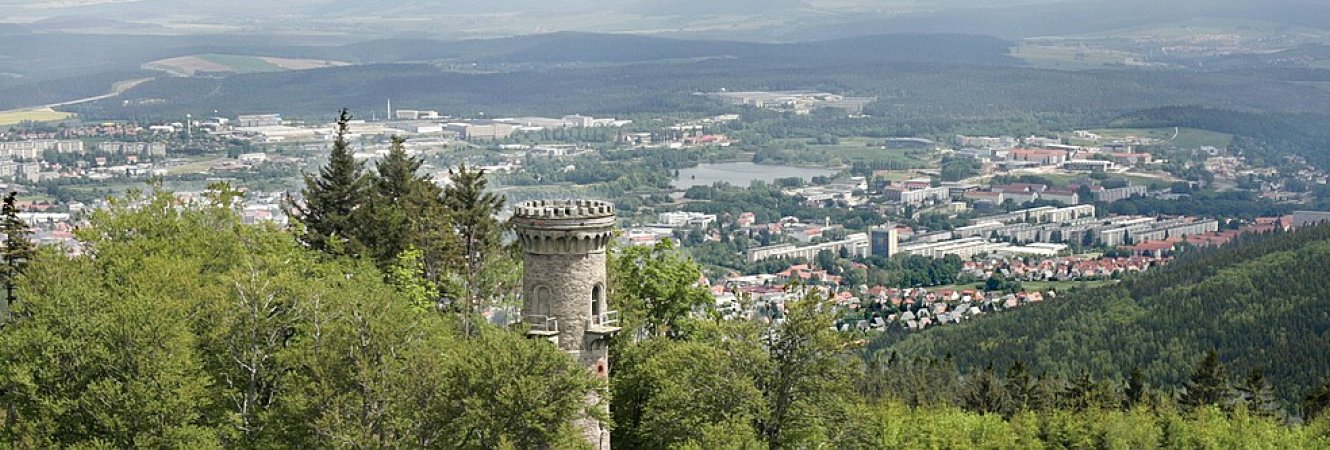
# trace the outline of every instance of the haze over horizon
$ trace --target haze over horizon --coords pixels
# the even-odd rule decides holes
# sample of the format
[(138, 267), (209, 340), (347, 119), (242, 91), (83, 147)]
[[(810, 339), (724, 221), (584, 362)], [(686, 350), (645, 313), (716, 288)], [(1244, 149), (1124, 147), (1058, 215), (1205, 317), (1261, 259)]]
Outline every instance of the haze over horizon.
[(372, 0), (353, 2), (325, 0), (295, 0), (280, 2), (249, 0), (205, 1), (193, 0), (0, 0), (0, 23), (19, 25), (35, 31), (132, 34), (216, 34), (221, 33), (335, 36), (346, 38), (372, 38), (408, 36), (444, 38), (495, 37), (565, 31), (628, 33), (762, 41), (792, 41), (899, 32), (938, 32), (984, 34), (1010, 38), (1111, 30), (1135, 25), (1202, 19), (1240, 19), (1319, 28), (1330, 21), (1330, 6), (1302, 0), (1276, 0), (1271, 2), (1182, 0), (1176, 2), (1071, 0), (977, 1), (865, 0), (741, 0), (724, 2), (648, 0), (498, 0), (494, 1)]

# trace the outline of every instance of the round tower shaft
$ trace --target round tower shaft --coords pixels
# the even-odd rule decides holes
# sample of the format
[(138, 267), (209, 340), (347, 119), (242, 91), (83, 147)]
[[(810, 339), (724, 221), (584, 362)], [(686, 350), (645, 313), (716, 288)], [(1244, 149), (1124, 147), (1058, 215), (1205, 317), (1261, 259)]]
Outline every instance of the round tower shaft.
[[(524, 250), (523, 295), (522, 319), (531, 327), (528, 335), (550, 339), (598, 378), (607, 379), (609, 375), (608, 338), (619, 331), (617, 313), (608, 309), (606, 281), (606, 247), (612, 238), (616, 222), (614, 206), (609, 202), (584, 200), (562, 200), (558, 201), (532, 201), (517, 205), (514, 210), (514, 220), (518, 237)], [(594, 448), (609, 450), (609, 432), (592, 418), (582, 418), (577, 421)], [(598, 402), (594, 395), (588, 402)]]

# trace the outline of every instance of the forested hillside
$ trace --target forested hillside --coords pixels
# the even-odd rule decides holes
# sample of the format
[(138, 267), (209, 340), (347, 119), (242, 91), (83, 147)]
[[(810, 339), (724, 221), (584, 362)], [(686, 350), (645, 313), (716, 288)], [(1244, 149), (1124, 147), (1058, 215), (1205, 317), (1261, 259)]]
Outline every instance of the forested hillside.
[(1192, 253), (1167, 266), (1113, 286), (1061, 294), (1056, 300), (1007, 314), (911, 335), (878, 351), (895, 352), (903, 357), (951, 357), (963, 371), (974, 371), (986, 366), (1004, 368), (1022, 361), (1034, 373), (1047, 372), (1068, 377), (1088, 374), (1097, 378), (1120, 378), (1136, 367), (1152, 382), (1168, 387), (1180, 387), (1201, 355), (1213, 350), (1237, 377), (1256, 369), (1264, 372), (1281, 398), (1294, 401), (1330, 378), (1330, 287), (1325, 282), (1326, 267), (1330, 267), (1330, 227), (1315, 227), (1291, 233), (1252, 237), (1231, 246)]
[(1117, 70), (1069, 72), (998, 66), (981, 67), (917, 62), (809, 64), (805, 61), (774, 58), (656, 62), (600, 67), (551, 68), (479, 73), (453, 72), (422, 64), (385, 64), (282, 73), (250, 74), (221, 78), (170, 78), (144, 84), (117, 99), (80, 106), (76, 111), (92, 117), (174, 117), (185, 112), (218, 110), (222, 114), (277, 110), (288, 116), (323, 116), (343, 105), (362, 110), (377, 110), (388, 97), (456, 115), (473, 115), (482, 110), (490, 115), (610, 114), (712, 112), (720, 103), (696, 97), (695, 92), (739, 90), (819, 89), (843, 94), (879, 97), (866, 112), (893, 123), (872, 125), (894, 131), (904, 122), (927, 124), (973, 121), (1038, 121), (1043, 125), (1098, 126), (1119, 115), (1146, 108), (1185, 104), (1264, 111), (1330, 113), (1330, 92), (1307, 86), (1252, 77), (1170, 71)]
[(598, 34), (565, 32), (496, 39), (483, 39), (456, 41), (387, 39), (346, 45), (337, 50), (364, 63), (384, 63), (444, 60), (448, 61), (514, 64), (523, 63), (627, 63), (674, 59), (721, 58), (759, 62), (765, 59), (819, 61), (824, 63), (923, 62), (980, 65), (1024, 65), (1022, 61), (1008, 55), (1013, 43), (992, 37), (957, 34), (883, 34), (831, 40), (776, 44), (709, 40), (686, 40), (624, 34)]
[[(1235, 150), (1242, 152), (1248, 159), (1275, 165), (1285, 156), (1300, 156), (1312, 164), (1322, 168), (1330, 167), (1330, 152), (1325, 151), (1330, 140), (1330, 129), (1325, 126), (1330, 116), (1323, 114), (1260, 113), (1247, 111), (1236, 111), (1192, 106), (1154, 108), (1125, 115), (1112, 121), (1112, 126), (1129, 127), (1192, 127), (1223, 132), (1245, 137), (1251, 139), (1235, 141)], [(1297, 78), (1323, 77), (1328, 75), (1317, 71), (1312, 73), (1304, 73)], [(1299, 74), (1288, 74), (1293, 77)]]

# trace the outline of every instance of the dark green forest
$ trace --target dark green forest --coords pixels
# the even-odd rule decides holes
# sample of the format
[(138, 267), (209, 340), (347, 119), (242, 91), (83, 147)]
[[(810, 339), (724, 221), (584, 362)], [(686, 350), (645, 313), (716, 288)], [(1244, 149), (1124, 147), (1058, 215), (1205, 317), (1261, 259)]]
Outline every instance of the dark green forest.
[(1164, 268), (1129, 278), (1115, 285), (1062, 293), (1057, 300), (1025, 308), (1018, 312), (904, 336), (891, 334), (874, 343), (875, 351), (895, 353), (904, 358), (951, 358), (961, 370), (970, 374), (987, 367), (1005, 368), (1023, 362), (1032, 372), (1071, 377), (1082, 375), (1121, 380), (1131, 368), (1139, 369), (1151, 383), (1170, 388), (1181, 388), (1198, 356), (1214, 350), (1235, 375), (1258, 369), (1267, 376), (1280, 398), (1292, 405), (1330, 378), (1330, 355), (1324, 347), (1330, 340), (1330, 293), (1322, 282), (1330, 256), (1330, 227), (1315, 227), (1292, 233), (1252, 236), (1220, 249), (1191, 251)]
[[(356, 61), (365, 65), (307, 71), (237, 75), (220, 78), (161, 78), (129, 92), (125, 98), (79, 106), (76, 111), (93, 118), (176, 117), (185, 113), (279, 111), (290, 117), (327, 118), (327, 112), (343, 106), (372, 112), (388, 98), (460, 116), (488, 115), (561, 114), (707, 113), (727, 110), (693, 93), (722, 90), (812, 89), (880, 98), (866, 112), (875, 118), (854, 120), (834, 127), (877, 130), (877, 134), (915, 135), (986, 130), (1045, 130), (1100, 125), (1122, 114), (1147, 108), (1191, 104), (1218, 108), (1295, 113), (1329, 113), (1330, 93), (1266, 71), (1203, 72), (1183, 70), (1125, 68), (1072, 72), (1026, 68), (1008, 54), (1012, 43), (982, 36), (897, 34), (786, 44), (760, 44), (718, 41), (693, 41), (634, 36), (562, 33), (527, 37), (447, 43), (424, 40), (383, 40), (336, 46), (292, 46), (292, 55)], [(152, 100), (150, 106), (137, 105), (133, 100)]]
[(1182, 104), (1194, 104), (1274, 111), (1325, 112), (1330, 93), (1316, 88), (1258, 78), (1171, 71), (1111, 70), (1085, 72), (1065, 72), (1001, 66), (981, 67), (909, 62), (880, 64), (849, 62), (819, 65), (785, 60), (739, 60), (721, 59), (698, 62), (659, 62), (623, 66), (478, 73), (449, 72), (424, 64), (385, 64), (294, 72), (240, 75), (223, 78), (168, 78), (148, 83), (126, 94), (129, 99), (164, 99), (150, 108), (122, 107), (119, 101), (80, 106), (77, 111), (93, 117), (168, 115), (190, 111), (234, 111), (278, 110), (293, 116), (321, 116), (342, 103), (361, 110), (374, 110), (385, 98), (404, 99), (454, 114), (563, 114), (574, 110), (586, 114), (666, 113), (715, 110), (717, 104), (694, 96), (695, 91), (809, 89), (880, 97), (867, 113), (883, 117), (870, 126), (895, 128), (914, 123), (966, 123), (1029, 118), (1041, 121), (1065, 120), (1069, 126), (1102, 123), (1119, 114), (1145, 108)]
[(1330, 121), (1330, 116), (1323, 113), (1264, 113), (1228, 110), (1193, 106), (1187, 107), (1174, 106), (1150, 109), (1132, 113), (1115, 119), (1109, 124), (1122, 127), (1191, 127), (1227, 133), (1245, 137), (1250, 139), (1235, 141), (1235, 149), (1255, 164), (1278, 164), (1285, 156), (1296, 156), (1304, 158), (1314, 166), (1322, 168), (1330, 167), (1330, 128), (1325, 127)]

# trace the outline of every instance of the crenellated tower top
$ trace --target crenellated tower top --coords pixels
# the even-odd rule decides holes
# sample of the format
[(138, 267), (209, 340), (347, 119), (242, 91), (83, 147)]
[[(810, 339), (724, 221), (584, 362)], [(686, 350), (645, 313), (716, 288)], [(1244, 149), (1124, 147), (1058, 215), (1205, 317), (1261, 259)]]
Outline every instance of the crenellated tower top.
[(546, 254), (550, 255), (571, 254), (603, 253), (613, 233), (616, 222), (615, 208), (612, 203), (595, 200), (539, 200), (521, 203), (514, 208), (514, 222), (525, 252), (529, 254)]

